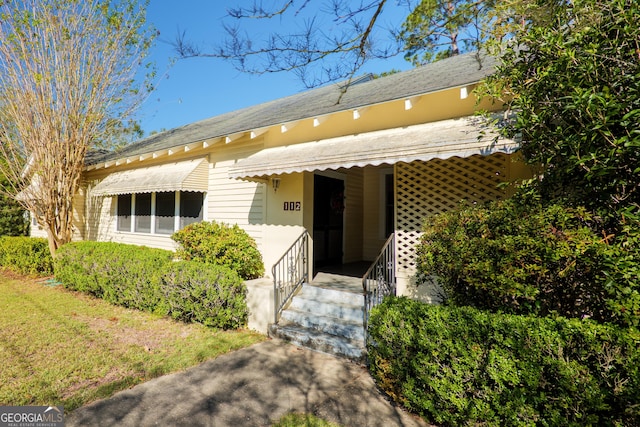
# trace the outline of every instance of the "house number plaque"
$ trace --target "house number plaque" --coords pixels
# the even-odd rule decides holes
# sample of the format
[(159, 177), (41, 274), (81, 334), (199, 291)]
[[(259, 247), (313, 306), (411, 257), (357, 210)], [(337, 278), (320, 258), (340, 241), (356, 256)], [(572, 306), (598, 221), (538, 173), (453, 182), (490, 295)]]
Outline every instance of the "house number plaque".
[(284, 202), (284, 210), (287, 211), (300, 211), (301, 209), (301, 202), (299, 201), (291, 201), (287, 202)]

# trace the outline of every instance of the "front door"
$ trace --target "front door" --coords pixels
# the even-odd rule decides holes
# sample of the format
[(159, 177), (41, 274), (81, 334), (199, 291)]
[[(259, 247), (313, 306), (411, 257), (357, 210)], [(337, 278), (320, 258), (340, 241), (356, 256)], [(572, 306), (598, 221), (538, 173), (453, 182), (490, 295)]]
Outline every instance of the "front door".
[(343, 249), (343, 222), (344, 200), (344, 180), (332, 178), (315, 174), (314, 181), (314, 222), (313, 231), (314, 253), (314, 264), (315, 268), (342, 263)]

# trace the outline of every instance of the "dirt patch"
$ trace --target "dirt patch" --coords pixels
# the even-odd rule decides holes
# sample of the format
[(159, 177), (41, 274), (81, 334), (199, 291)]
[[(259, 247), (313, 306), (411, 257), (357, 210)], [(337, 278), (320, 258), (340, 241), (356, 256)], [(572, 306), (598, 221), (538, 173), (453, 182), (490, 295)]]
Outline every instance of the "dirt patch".
[(169, 330), (169, 328), (162, 328), (161, 325), (165, 320), (155, 320), (152, 328), (136, 328), (127, 326), (116, 316), (107, 319), (103, 318), (95, 318), (75, 314), (75, 318), (87, 324), (92, 331), (108, 334), (114, 344), (119, 347), (124, 346), (136, 345), (142, 347), (149, 352), (153, 352), (165, 342), (187, 337), (191, 334), (187, 326), (183, 327), (179, 327), (178, 331)]

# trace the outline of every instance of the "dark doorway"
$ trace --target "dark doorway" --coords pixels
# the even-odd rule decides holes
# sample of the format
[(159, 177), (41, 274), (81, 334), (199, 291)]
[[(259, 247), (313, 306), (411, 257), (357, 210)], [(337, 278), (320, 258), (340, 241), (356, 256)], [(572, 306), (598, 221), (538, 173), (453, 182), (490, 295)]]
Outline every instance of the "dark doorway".
[(344, 180), (315, 175), (314, 180), (314, 223), (313, 230), (314, 252), (314, 263), (315, 269), (323, 266), (342, 263), (343, 247), (343, 222), (344, 200)]

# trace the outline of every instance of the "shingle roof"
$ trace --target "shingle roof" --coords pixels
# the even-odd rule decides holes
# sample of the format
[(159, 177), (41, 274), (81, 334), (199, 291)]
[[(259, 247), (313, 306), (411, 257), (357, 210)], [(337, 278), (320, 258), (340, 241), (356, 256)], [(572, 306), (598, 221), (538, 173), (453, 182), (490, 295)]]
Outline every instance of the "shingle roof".
[(495, 58), (481, 54), (480, 64), (477, 59), (477, 54), (473, 52), (446, 59), (402, 72), (350, 86), (340, 99), (341, 88), (340, 84), (332, 84), (253, 106), (230, 112), (147, 137), (116, 152), (92, 158), (89, 164), (95, 164), (119, 158), (139, 155), (206, 140), (261, 128), (319, 116), (424, 94), (477, 82), (492, 73), (495, 68)]

